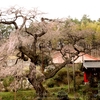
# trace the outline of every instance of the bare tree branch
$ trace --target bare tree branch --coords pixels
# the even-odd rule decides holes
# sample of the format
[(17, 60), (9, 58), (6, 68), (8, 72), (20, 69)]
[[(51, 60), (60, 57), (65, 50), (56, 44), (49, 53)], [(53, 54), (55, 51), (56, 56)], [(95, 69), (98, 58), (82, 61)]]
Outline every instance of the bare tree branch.
[(18, 29), (18, 26), (16, 22), (14, 21), (2, 21), (1, 19), (0, 23), (6, 24), (10, 25), (8, 24), (13, 24), (15, 27), (15, 29)]

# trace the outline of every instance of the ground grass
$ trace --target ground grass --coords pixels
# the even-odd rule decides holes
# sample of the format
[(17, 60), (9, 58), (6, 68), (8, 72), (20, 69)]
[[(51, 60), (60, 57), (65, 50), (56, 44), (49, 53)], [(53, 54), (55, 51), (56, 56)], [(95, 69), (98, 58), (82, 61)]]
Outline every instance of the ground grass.
[[(14, 92), (0, 92), (0, 100), (37, 100), (33, 98), (37, 97), (36, 96), (35, 91), (33, 90), (22, 90), (18, 91), (16, 93)], [(57, 95), (59, 91), (63, 88), (65, 92), (66, 90), (66, 94), (67, 93), (69, 98), (71, 99), (69, 100), (88, 100), (86, 95), (83, 94), (81, 90), (80, 91), (72, 92), (68, 93), (67, 86), (66, 85), (59, 87), (48, 88), (46, 89), (50, 92), (49, 93), (48, 97), (43, 99), (44, 100), (58, 100)]]
[[(15, 93), (16, 92), (0, 92), (0, 100), (36, 100), (34, 99), (36, 96), (35, 91), (33, 90), (20, 90)], [(44, 100), (58, 100), (57, 95), (59, 91), (63, 88), (63, 90), (67, 93), (69, 98), (71, 99), (69, 100), (85, 100), (83, 99), (82, 90), (81, 92), (79, 91), (75, 92), (71, 91), (72, 92), (68, 93), (68, 89), (67, 85), (62, 85), (58, 87), (56, 87), (56, 86), (52, 88), (48, 88), (46, 89), (50, 92), (49, 93), (48, 97), (43, 99)], [(77, 97), (80, 99), (75, 99)]]
[[(0, 92), (0, 100), (36, 100), (34, 99), (36, 96), (35, 91), (33, 90), (27, 90), (25, 91), (21, 90), (19, 91), (15, 92), (17, 93), (13, 92)], [(67, 87), (66, 86), (62, 86), (60, 87), (55, 87), (46, 89), (49, 91), (49, 96), (48, 97), (43, 99), (44, 100), (58, 100), (57, 95), (58, 91), (60, 91), (62, 87), (66, 92), (67, 94)], [(70, 98), (73, 98), (73, 94), (71, 93), (72, 94), (68, 94)]]
[(26, 90), (28, 91), (24, 91), (10, 92), (0, 92), (0, 100), (34, 100), (33, 96), (34, 98), (35, 96), (35, 91), (33, 90)]

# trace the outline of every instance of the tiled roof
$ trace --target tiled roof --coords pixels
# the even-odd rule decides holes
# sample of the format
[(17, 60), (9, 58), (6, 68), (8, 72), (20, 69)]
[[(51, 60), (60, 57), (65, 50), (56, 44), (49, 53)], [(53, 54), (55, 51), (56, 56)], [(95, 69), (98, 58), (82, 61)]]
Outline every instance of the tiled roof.
[(54, 52), (52, 56), (53, 56), (53, 63), (63, 63), (64, 61), (60, 52)]
[(100, 68), (100, 60), (84, 60), (83, 65), (85, 68)]
[[(74, 63), (83, 63), (84, 60), (99, 60), (99, 59), (88, 54), (80, 53), (78, 59), (75, 60)], [(52, 53), (53, 62), (56, 63), (63, 63), (64, 61), (60, 52), (58, 51)]]
[(78, 58), (74, 63), (81, 63), (85, 60), (99, 60), (99, 59), (88, 54), (86, 54), (80, 53), (80, 56)]

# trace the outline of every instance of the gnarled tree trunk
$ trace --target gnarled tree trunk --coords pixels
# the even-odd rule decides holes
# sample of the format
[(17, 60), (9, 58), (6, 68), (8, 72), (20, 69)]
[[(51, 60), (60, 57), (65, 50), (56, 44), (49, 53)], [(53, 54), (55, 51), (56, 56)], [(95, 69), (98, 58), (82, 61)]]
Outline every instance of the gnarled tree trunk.
[(42, 77), (41, 77), (38, 79), (37, 80), (36, 73), (36, 65), (35, 67), (34, 63), (31, 62), (30, 67), (30, 71), (28, 75), (28, 79), (30, 83), (31, 83), (34, 88), (36, 92), (37, 96), (41, 97), (41, 99), (45, 96), (46, 96), (48, 92), (47, 91), (44, 87), (43, 88), (42, 82), (44, 78)]

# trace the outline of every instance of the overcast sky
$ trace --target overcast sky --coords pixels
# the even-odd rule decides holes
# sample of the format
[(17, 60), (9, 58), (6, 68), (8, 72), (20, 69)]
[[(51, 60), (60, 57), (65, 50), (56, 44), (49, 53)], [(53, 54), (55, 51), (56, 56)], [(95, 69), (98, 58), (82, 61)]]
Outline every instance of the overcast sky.
[(48, 14), (44, 15), (44, 17), (53, 18), (67, 18), (69, 15), (72, 19), (73, 18), (81, 19), (84, 14), (89, 15), (89, 19), (90, 18), (93, 20), (98, 20), (96, 19), (100, 18), (100, 0), (2, 0), (0, 3), (0, 8), (8, 8), (12, 6), (17, 5), (20, 7), (28, 8), (29, 9), (34, 8), (38, 8), (38, 10), (42, 11)]

